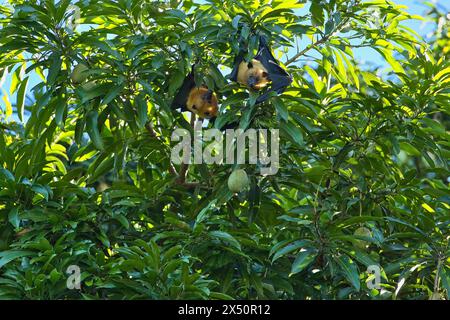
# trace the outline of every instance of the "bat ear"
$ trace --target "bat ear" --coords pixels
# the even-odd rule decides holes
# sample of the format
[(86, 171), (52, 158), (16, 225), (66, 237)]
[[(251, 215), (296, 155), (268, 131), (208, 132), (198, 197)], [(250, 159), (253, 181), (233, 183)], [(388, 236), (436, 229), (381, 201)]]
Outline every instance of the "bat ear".
[(253, 63), (252, 62), (248, 62), (247, 66), (249, 69), (253, 68)]

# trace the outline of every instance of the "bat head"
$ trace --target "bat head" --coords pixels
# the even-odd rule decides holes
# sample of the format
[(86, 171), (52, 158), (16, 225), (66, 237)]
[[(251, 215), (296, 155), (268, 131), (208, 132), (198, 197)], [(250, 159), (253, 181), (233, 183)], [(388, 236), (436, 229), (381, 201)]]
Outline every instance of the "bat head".
[(251, 88), (255, 90), (259, 90), (266, 86), (270, 82), (269, 75), (266, 68), (263, 66), (261, 62), (255, 59), (252, 60), (252, 61), (247, 64), (247, 78), (246, 85)]
[(187, 108), (192, 112), (199, 116), (200, 118), (204, 118), (208, 119), (216, 117), (218, 112), (218, 101), (217, 97), (213, 91), (205, 87), (201, 87), (199, 88), (193, 88), (190, 93), (188, 99), (187, 104)]

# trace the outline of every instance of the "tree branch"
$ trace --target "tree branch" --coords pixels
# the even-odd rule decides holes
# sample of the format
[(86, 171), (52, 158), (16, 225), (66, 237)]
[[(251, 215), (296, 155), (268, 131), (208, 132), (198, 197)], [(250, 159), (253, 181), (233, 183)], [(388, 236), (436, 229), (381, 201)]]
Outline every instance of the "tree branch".
[(305, 54), (305, 53), (319, 45), (322, 44), (328, 40), (329, 36), (324, 36), (319, 40), (309, 45), (304, 49), (296, 54), (291, 58), (287, 60), (285, 64), (286, 66), (294, 62), (299, 58)]
[(294, 62), (303, 55), (310, 50), (317, 47), (326, 42), (334, 35), (341, 30), (344, 25), (351, 19), (347, 17), (338, 24), (333, 32), (328, 33), (330, 34), (325, 35), (319, 40), (310, 44), (304, 49), (296, 54), (291, 58), (287, 60), (285, 64), (286, 66)]

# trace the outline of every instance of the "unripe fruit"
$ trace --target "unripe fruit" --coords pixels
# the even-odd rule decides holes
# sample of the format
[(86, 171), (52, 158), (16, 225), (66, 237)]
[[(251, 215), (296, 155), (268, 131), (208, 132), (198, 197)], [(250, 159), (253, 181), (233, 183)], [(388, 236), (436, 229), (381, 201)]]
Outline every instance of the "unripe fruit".
[(75, 66), (71, 74), (71, 79), (74, 84), (78, 84), (83, 82), (87, 79), (88, 75), (86, 72), (86, 71), (90, 69), (84, 64), (79, 64)]
[(228, 179), (228, 186), (229, 190), (235, 193), (237, 193), (245, 189), (249, 184), (249, 179), (246, 173), (243, 169), (239, 169), (232, 172)]
[[(356, 229), (354, 233), (355, 236), (372, 237), (372, 234), (370, 230), (364, 227), (359, 227), (361, 228)], [(359, 239), (354, 242), (355, 246), (361, 249), (366, 249), (369, 244), (369, 242), (363, 240), (359, 240)]]

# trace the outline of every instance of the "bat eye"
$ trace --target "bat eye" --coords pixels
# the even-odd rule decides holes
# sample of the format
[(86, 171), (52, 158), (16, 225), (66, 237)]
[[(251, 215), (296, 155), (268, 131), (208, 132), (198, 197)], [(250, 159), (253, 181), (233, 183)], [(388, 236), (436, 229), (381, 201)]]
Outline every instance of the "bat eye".
[(209, 116), (210, 114), (210, 112), (204, 112), (205, 117), (206, 116)]
[(194, 106), (193, 104), (192, 109), (196, 110), (197, 108), (195, 104)]
[(253, 68), (253, 66), (252, 62), (248, 62), (247, 66), (249, 69)]
[(263, 72), (262, 75), (264, 78), (268, 78), (268, 73), (267, 72)]

